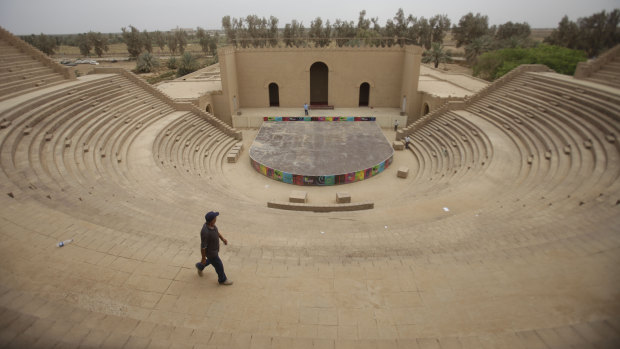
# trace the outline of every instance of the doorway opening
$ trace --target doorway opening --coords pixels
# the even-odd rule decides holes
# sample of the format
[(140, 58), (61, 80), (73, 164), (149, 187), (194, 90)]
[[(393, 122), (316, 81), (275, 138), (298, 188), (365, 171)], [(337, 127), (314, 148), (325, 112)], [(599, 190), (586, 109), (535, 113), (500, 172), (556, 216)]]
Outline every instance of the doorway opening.
[(310, 105), (328, 105), (328, 68), (326, 64), (322, 62), (315, 62), (310, 68)]
[(367, 107), (369, 104), (369, 93), (370, 87), (369, 83), (365, 82), (360, 85), (359, 94), (359, 106), (362, 107)]
[(279, 88), (277, 84), (275, 83), (270, 83), (269, 86), (269, 106), (272, 107), (278, 107), (280, 106), (279, 99)]

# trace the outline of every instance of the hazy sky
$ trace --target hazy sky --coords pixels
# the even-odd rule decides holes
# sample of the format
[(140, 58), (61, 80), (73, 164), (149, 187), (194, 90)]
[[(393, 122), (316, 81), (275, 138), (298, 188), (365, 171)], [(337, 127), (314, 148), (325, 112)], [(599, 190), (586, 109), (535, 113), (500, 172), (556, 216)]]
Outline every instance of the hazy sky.
[(210, 29), (221, 29), (221, 18), (226, 15), (233, 17), (244, 17), (250, 14), (267, 17), (272, 15), (278, 18), (280, 28), (293, 19), (302, 20), (306, 28), (317, 15), (332, 22), (336, 19), (356, 20), (360, 11), (365, 9), (368, 17), (378, 17), (382, 25), (395, 14), (398, 8), (403, 8), (406, 15), (430, 17), (436, 14), (447, 14), (454, 24), (467, 12), (481, 13), (489, 16), (490, 24), (501, 24), (508, 21), (527, 22), (534, 28), (555, 28), (562, 17), (567, 14), (572, 20), (600, 11), (620, 8), (620, 0), (428, 0), (424, 1), (370, 0), (343, 1), (327, 0), (247, 0), (243, 1), (225, 0), (214, 1), (208, 0), (57, 0), (0, 0), (0, 25), (17, 35), (36, 33), (57, 34), (86, 32), (90, 30), (104, 32), (120, 32), (120, 27), (133, 25), (142, 30), (168, 30), (175, 27), (194, 28), (198, 26)]

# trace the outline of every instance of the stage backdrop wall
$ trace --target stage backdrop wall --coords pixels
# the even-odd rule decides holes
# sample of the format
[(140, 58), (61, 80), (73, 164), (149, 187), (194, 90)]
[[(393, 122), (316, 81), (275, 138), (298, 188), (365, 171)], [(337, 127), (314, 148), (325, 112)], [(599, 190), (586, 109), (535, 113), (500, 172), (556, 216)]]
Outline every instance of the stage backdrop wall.
[(324, 62), (328, 68), (328, 105), (344, 108), (359, 107), (360, 84), (366, 82), (370, 84), (369, 106), (400, 108), (404, 113), (411, 114), (419, 108), (415, 104), (420, 70), (421, 48), (417, 46), (396, 47), (386, 48), (282, 48), (238, 49), (227, 47), (220, 50), (220, 59), (223, 89), (229, 103), (231, 114), (236, 114), (239, 108), (269, 108), (269, 83), (278, 84), (280, 107), (300, 107), (305, 103), (310, 101), (310, 68), (314, 62)]

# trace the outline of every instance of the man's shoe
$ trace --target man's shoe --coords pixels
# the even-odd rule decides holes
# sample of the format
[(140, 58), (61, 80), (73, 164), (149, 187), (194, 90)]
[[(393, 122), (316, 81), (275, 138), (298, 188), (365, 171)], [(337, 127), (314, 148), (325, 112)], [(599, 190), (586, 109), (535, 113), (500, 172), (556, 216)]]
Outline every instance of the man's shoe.
[(233, 283), (234, 282), (229, 279), (225, 280), (225, 281), (220, 283), (220, 285), (232, 285)]
[(200, 263), (196, 263), (196, 267), (198, 275), (201, 277), (202, 277), (203, 273), (201, 272), (203, 272), (199, 267)]

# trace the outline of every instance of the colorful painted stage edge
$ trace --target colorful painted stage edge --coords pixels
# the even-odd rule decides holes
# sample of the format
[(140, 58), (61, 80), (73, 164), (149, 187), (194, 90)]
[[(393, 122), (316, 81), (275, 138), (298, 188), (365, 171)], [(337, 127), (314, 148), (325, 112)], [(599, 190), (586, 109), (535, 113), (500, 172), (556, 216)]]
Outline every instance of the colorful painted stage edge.
[(372, 167), (358, 171), (344, 174), (317, 176), (308, 176), (304, 175), (287, 173), (276, 169), (270, 168), (250, 158), (252, 167), (257, 171), (267, 177), (281, 182), (303, 186), (327, 186), (345, 184), (361, 181), (377, 175), (389, 167), (393, 161), (393, 156), (390, 156), (388, 159)]
[(314, 116), (312, 117), (264, 117), (264, 121), (276, 121), (280, 122), (287, 121), (344, 121), (376, 121), (376, 117), (342, 117), (336, 116), (332, 117), (324, 116)]

